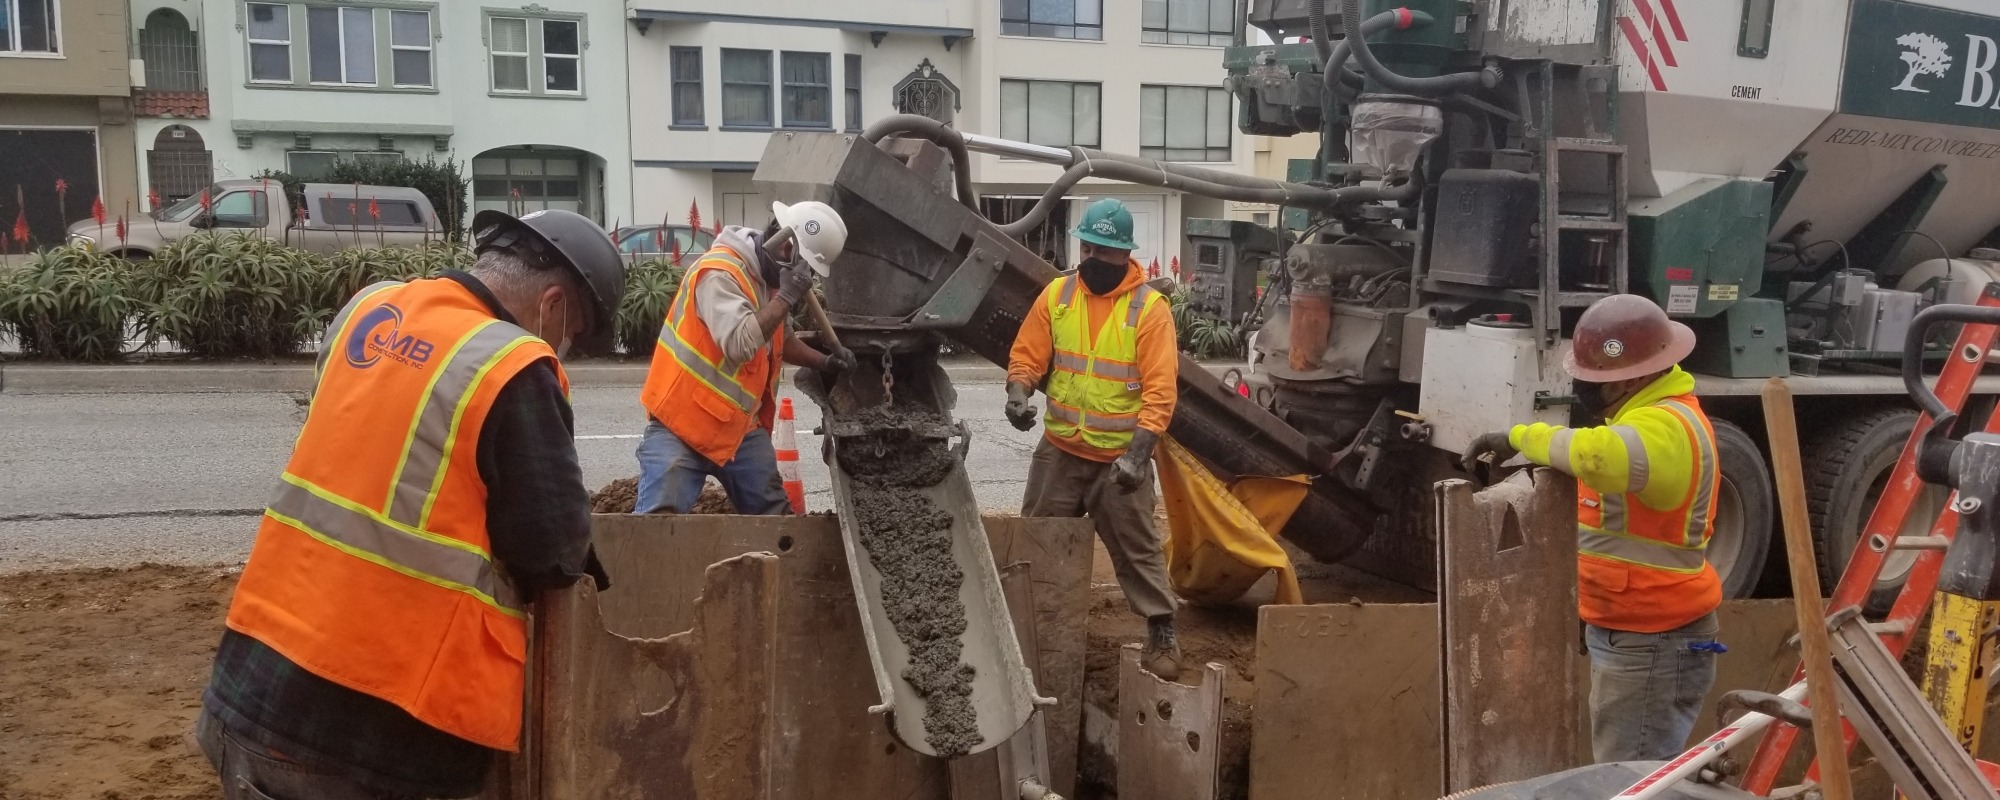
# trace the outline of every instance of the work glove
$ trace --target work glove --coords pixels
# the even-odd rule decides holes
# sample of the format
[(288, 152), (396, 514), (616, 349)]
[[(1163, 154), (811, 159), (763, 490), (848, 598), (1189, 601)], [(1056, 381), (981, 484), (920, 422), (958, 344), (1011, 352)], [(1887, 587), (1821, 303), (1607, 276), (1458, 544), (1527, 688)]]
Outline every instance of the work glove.
[(1486, 433), (1478, 437), (1466, 448), (1461, 458), (1461, 466), (1468, 472), (1472, 472), (1482, 455), (1492, 454), (1491, 464), (1496, 467), (1518, 455), (1518, 451), (1511, 445), (1508, 431)]
[(1027, 385), (1011, 381), (1006, 387), (1007, 399), (1004, 412), (1010, 422), (1018, 431), (1028, 431), (1034, 427), (1037, 408), (1028, 402), (1032, 391)]
[(834, 352), (826, 356), (823, 371), (829, 381), (835, 379), (856, 367), (857, 363), (857, 358), (852, 350), (843, 346), (836, 348)]
[(1152, 478), (1152, 455), (1158, 440), (1158, 434), (1142, 428), (1135, 431), (1131, 444), (1123, 455), (1112, 463), (1112, 478), (1124, 494), (1133, 493)]
[(791, 264), (782, 266), (779, 271), (779, 281), (775, 296), (789, 307), (797, 307), (807, 293), (811, 291), (814, 274), (804, 259), (795, 259)]

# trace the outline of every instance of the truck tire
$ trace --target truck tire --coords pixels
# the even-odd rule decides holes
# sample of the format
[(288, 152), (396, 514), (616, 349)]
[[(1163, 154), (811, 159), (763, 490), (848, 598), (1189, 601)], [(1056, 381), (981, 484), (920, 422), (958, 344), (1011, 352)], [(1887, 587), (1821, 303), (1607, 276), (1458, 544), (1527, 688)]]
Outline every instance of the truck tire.
[[(1891, 406), (1839, 420), (1806, 443), (1804, 461), (1809, 513), (1814, 534), (1815, 554), (1823, 592), (1830, 594), (1837, 583), (1917, 420), (1917, 410)], [(1917, 556), (1913, 551), (1889, 555), (1864, 607), (1872, 614), (1884, 613), (1894, 600)], [(1919, 493), (1900, 535), (1924, 535), (1941, 510), (1948, 493), (1943, 487), (1929, 486)]]
[(1726, 599), (1749, 598), (1756, 588), (1769, 553), (1773, 526), (1774, 493), (1771, 473), (1755, 441), (1739, 427), (1729, 422), (1711, 418), (1719, 453), (1721, 480), (1715, 503), (1714, 530), (1708, 545), (1708, 559), (1718, 572)]

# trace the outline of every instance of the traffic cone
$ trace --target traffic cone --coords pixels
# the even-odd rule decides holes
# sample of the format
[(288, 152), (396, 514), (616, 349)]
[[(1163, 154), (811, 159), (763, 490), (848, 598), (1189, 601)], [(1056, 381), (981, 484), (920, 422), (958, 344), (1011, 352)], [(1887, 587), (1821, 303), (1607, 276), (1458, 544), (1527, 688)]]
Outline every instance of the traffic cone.
[(774, 429), (774, 447), (777, 469), (794, 514), (805, 514), (804, 490), (799, 470), (799, 455), (797, 450), (795, 417), (792, 399), (782, 397)]

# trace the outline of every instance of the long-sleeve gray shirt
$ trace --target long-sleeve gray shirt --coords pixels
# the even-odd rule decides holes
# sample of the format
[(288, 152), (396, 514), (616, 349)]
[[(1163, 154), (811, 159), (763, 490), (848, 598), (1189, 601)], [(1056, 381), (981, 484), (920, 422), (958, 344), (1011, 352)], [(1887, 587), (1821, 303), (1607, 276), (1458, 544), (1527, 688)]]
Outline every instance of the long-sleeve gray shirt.
[(716, 238), (716, 243), (727, 246), (749, 259), (743, 268), (757, 297), (755, 304), (739, 284), (724, 273), (712, 271), (703, 275), (694, 288), (695, 310), (722, 351), (724, 358), (731, 363), (747, 362), (769, 343), (772, 333), (761, 328), (756, 318), (756, 308), (770, 299), (769, 290), (763, 284), (758, 258), (760, 236), (750, 228), (730, 226)]

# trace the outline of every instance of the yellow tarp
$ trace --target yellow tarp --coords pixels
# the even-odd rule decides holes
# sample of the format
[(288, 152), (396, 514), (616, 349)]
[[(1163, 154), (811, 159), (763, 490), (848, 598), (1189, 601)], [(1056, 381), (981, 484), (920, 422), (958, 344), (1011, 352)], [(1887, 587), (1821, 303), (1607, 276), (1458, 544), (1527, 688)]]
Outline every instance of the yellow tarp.
[(1308, 493), (1310, 485), (1307, 477), (1244, 477), (1227, 487), (1192, 454), (1169, 437), (1164, 437), (1155, 455), (1170, 530), (1165, 548), (1171, 585), (1180, 596), (1196, 603), (1226, 603), (1237, 599), (1268, 573), (1276, 570), (1278, 581), (1275, 603), (1300, 604), (1303, 598), (1289, 556), (1275, 538)]

